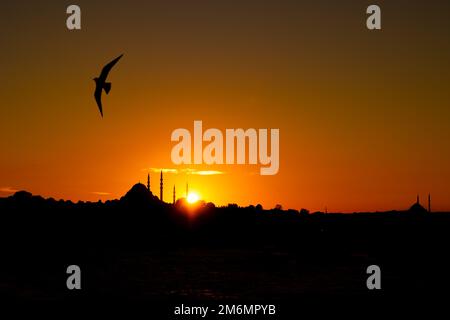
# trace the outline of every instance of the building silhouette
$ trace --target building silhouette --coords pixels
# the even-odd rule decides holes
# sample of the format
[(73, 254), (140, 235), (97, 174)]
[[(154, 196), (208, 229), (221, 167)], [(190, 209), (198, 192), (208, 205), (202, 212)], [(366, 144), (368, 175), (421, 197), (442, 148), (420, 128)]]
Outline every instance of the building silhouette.
[(148, 172), (147, 185), (147, 189), (150, 193), (151, 192), (150, 187), (150, 176)]
[(408, 211), (412, 213), (418, 214), (427, 213), (427, 211), (420, 203), (419, 195), (417, 195), (416, 201), (417, 202), (413, 204)]
[(174, 184), (173, 191), (173, 204), (175, 204), (176, 200), (176, 189)]
[(161, 169), (160, 178), (160, 200), (163, 201), (163, 173)]

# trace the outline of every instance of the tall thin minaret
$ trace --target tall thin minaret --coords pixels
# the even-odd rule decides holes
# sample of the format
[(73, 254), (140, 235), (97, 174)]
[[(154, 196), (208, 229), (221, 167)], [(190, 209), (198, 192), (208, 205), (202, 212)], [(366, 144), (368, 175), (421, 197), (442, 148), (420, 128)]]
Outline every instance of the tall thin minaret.
[(160, 178), (160, 200), (163, 201), (163, 174), (161, 169)]
[(176, 200), (176, 189), (174, 184), (173, 191), (173, 204), (175, 204)]
[(431, 196), (432, 195), (428, 194), (428, 212), (431, 213)]
[(150, 175), (148, 174), (147, 184), (147, 188), (150, 193)]
[(416, 203), (419, 204), (420, 204), (419, 201), (419, 195), (417, 195), (417, 199)]

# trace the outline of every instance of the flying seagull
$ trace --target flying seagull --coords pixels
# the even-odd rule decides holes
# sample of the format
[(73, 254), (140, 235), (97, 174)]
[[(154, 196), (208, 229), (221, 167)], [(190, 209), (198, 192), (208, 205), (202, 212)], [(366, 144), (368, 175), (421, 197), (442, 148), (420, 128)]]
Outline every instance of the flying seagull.
[(93, 79), (95, 81), (96, 85), (94, 96), (100, 112), (103, 118), (102, 103), (101, 98), (102, 94), (102, 90), (103, 90), (108, 94), (111, 89), (111, 83), (106, 81), (108, 75), (113, 66), (114, 66), (123, 55), (122, 53), (120, 56), (116, 58), (106, 65), (103, 68), (101, 72), (100, 76)]

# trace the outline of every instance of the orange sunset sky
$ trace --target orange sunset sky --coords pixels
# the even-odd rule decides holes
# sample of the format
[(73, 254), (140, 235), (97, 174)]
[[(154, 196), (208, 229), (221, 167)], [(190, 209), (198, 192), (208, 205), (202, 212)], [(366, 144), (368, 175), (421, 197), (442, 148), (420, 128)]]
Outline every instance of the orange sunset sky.
[[(173, 184), (177, 187), (179, 197), (184, 195), (186, 181), (204, 199), (220, 205), (236, 202), (240, 205), (261, 204), (268, 209), (280, 203), (285, 208), (350, 212), (409, 208), (419, 192), (424, 203), (428, 193), (432, 194), (433, 210), (450, 210), (450, 3), (446, 1), (376, 1), (382, 10), (382, 31), (368, 31), (365, 25), (367, 1), (218, 1), (195, 0), (187, 1), (13, 1), (2, 3), (0, 14), (0, 59), (2, 63), (0, 94), (0, 198), (22, 189), (48, 197), (93, 201), (119, 198), (137, 181), (145, 182), (150, 171), (152, 189), (159, 196), (159, 168), (179, 170), (165, 173), (165, 200), (171, 201)], [(260, 165), (175, 166), (171, 161), (171, 132), (177, 128), (193, 129), (193, 120), (203, 120), (203, 128), (280, 128), (280, 171), (274, 176), (259, 176)], [(108, 76), (113, 88), (108, 96), (103, 95), (104, 119), (100, 117), (93, 95), (95, 84), (92, 80), (105, 64), (122, 53), (123, 57)], [(66, 27), (66, 6), (78, 3), (82, 12), (82, 30), (69, 32)], [(222, 172), (215, 175), (186, 174), (186, 168)]]

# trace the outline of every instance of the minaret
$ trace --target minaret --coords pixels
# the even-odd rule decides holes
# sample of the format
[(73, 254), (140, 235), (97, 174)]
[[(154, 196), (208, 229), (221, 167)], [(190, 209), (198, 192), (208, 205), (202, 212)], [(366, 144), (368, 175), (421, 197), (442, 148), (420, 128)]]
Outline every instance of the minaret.
[(147, 188), (150, 193), (150, 175), (148, 174), (147, 184)]
[(419, 201), (419, 195), (417, 195), (417, 199), (416, 203), (419, 204), (420, 204)]
[(431, 213), (431, 196), (432, 195), (428, 194), (428, 212)]
[(175, 186), (174, 184), (173, 191), (173, 204), (175, 204), (176, 200), (176, 191)]
[(161, 169), (160, 178), (160, 200), (163, 201), (163, 174)]

